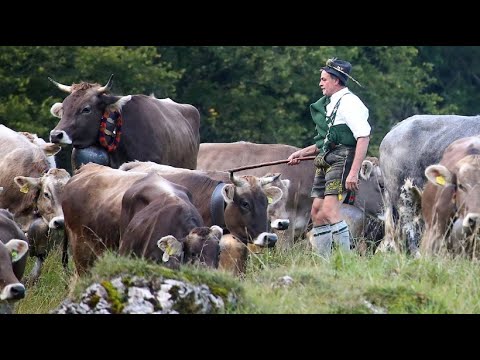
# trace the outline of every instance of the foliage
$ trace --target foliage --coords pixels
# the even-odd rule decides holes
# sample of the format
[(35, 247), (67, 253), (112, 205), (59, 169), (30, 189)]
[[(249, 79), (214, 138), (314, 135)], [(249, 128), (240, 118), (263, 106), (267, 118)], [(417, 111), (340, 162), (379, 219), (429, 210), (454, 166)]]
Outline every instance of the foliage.
[(404, 46), (122, 46), (95, 47), (84, 46), (0, 46), (0, 122), (18, 131), (31, 131), (46, 139), (58, 120), (49, 113), (50, 106), (66, 97), (47, 80), (48, 76), (67, 85), (84, 81), (106, 83), (110, 74), (115, 73), (113, 91), (117, 94), (153, 93), (157, 98), (170, 97), (176, 101), (196, 105), (201, 113), (201, 142), (229, 142), (241, 140), (270, 143), (286, 143), (297, 146), (305, 146), (312, 143), (314, 128), (309, 112), (309, 105), (322, 96), (318, 87), (320, 68), (329, 57), (347, 58), (353, 65), (352, 74), (364, 87), (349, 82), (350, 89), (364, 100), (370, 111), (370, 121), (373, 131), (370, 149), (371, 155), (377, 155), (379, 145), (383, 137), (395, 123), (415, 114), (442, 114), (446, 113), (477, 114), (475, 93), (479, 86), (475, 60), (480, 50), (476, 47)]

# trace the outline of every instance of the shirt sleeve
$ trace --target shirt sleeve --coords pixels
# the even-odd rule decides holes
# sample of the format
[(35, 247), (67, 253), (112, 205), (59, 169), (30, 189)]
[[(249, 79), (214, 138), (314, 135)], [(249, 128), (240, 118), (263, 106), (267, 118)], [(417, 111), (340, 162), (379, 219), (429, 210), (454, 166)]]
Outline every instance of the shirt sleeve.
[(351, 130), (355, 138), (369, 136), (371, 132), (371, 127), (368, 121), (369, 114), (369, 110), (357, 96), (353, 94), (348, 94), (341, 99), (341, 105), (338, 110), (337, 115), (338, 117), (340, 115)]

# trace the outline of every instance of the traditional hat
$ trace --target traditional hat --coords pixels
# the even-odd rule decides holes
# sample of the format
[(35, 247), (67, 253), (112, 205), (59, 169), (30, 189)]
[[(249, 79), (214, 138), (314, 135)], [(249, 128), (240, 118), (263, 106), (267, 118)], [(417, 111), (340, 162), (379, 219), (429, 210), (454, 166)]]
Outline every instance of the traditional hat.
[(347, 83), (348, 79), (351, 79), (360, 86), (363, 86), (359, 82), (349, 75), (353, 66), (349, 62), (337, 59), (338, 58), (331, 58), (326, 61), (326, 66), (322, 67), (319, 71), (323, 70), (335, 76), (341, 80), (343, 84)]

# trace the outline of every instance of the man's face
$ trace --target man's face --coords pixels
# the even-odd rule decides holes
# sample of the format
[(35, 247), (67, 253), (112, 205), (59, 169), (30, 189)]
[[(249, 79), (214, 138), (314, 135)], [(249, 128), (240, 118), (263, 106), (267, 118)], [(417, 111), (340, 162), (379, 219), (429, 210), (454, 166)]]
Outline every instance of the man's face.
[(319, 85), (322, 91), (323, 95), (324, 95), (328, 97), (335, 93), (335, 92), (339, 90), (339, 80), (335, 77), (326, 72), (327, 71), (322, 70)]

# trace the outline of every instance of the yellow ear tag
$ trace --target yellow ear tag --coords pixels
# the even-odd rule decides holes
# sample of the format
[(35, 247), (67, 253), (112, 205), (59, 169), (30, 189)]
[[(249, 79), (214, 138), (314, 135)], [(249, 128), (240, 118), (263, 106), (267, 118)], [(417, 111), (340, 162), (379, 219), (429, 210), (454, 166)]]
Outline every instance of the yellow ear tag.
[(167, 244), (165, 252), (169, 255), (171, 256), (172, 255), (176, 252), (175, 251), (174, 247), (169, 244)]
[(272, 204), (273, 200), (272, 197), (267, 197), (268, 203), (268, 204)]
[(18, 252), (14, 250), (12, 250), (11, 253), (12, 260), (14, 261), (16, 260), (18, 256)]
[(442, 175), (438, 176), (435, 179), (437, 184), (441, 185), (445, 185), (446, 184), (446, 180), (445, 180), (444, 176), (440, 176)]
[(342, 194), (338, 194), (338, 200), (341, 201), (342, 201), (343, 197)]
[(28, 193), (29, 189), (28, 185), (27, 183), (23, 185), (20, 189), (21, 192), (24, 193)]

